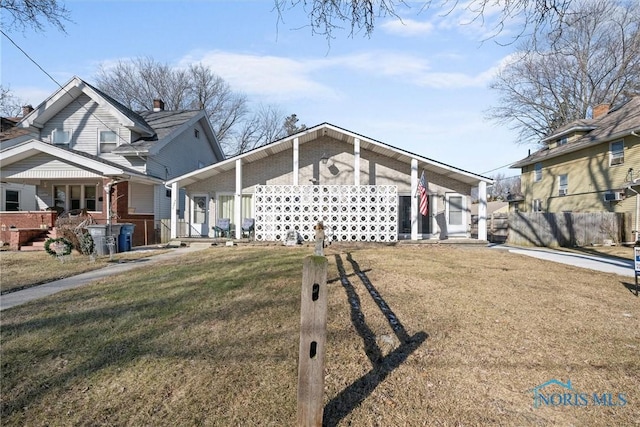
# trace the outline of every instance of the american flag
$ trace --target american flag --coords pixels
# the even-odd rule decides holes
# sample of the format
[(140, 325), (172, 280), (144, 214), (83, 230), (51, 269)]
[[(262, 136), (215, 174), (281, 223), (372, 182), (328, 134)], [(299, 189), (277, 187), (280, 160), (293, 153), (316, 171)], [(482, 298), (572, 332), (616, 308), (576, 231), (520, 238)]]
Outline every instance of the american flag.
[(418, 188), (420, 196), (419, 211), (421, 215), (426, 216), (428, 215), (428, 203), (427, 188), (427, 184), (424, 171), (423, 171), (420, 179), (418, 184)]

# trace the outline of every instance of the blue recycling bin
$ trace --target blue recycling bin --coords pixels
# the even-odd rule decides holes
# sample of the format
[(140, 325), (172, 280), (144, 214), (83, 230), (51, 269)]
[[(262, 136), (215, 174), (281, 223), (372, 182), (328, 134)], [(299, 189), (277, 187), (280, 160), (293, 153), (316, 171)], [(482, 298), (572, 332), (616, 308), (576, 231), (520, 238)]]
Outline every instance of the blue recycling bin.
[(121, 252), (132, 251), (132, 242), (135, 225), (136, 224), (128, 223), (121, 224), (120, 233), (118, 237), (118, 251)]

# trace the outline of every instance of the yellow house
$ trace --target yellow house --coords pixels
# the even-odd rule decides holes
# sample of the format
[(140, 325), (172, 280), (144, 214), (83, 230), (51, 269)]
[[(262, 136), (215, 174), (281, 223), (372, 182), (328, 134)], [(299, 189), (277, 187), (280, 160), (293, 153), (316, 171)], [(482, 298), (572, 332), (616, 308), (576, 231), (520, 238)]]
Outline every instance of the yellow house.
[(636, 241), (640, 227), (640, 119), (640, 96), (636, 96), (622, 106), (610, 109), (609, 105), (600, 105), (594, 108), (593, 118), (575, 121), (560, 128), (553, 134), (543, 140), (545, 147), (512, 165), (511, 168), (521, 168), (521, 183), (524, 200), (519, 202), (518, 210), (522, 212), (621, 212), (631, 214)]

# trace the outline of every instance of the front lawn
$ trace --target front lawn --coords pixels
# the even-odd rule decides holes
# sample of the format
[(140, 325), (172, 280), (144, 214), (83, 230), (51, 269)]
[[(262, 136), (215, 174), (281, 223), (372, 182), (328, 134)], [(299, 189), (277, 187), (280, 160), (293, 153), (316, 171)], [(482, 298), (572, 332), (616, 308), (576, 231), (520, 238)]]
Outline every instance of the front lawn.
[[(327, 425), (377, 426), (532, 425), (637, 425), (640, 414), (640, 300), (631, 291), (632, 279), (565, 266), (495, 249), (434, 246), (372, 246), (335, 246), (328, 249), (329, 271), (328, 327), (325, 374), (325, 421)], [(295, 425), (301, 272), (303, 258), (311, 253), (311, 248), (261, 247), (215, 247), (128, 273), (1, 312), (2, 424), (7, 426), (70, 425), (147, 425), (160, 426), (213, 425)], [(553, 379), (572, 385), (570, 392), (554, 383), (542, 390), (554, 403), (568, 394), (563, 404), (534, 406), (533, 388)]]

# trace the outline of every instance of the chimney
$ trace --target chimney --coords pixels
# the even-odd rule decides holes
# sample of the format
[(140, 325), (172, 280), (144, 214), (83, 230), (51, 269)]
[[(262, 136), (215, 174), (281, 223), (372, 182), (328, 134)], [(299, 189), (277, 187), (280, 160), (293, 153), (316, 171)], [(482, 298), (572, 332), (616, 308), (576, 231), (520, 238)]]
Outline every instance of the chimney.
[(24, 105), (26, 106), (22, 106), (22, 116), (24, 117), (26, 116), (34, 110), (35, 109), (31, 106), (33, 105)]
[(163, 111), (164, 109), (164, 102), (160, 99), (154, 99), (153, 102), (153, 110), (154, 112)]
[(610, 107), (610, 104), (606, 103), (601, 103), (603, 104), (599, 104), (594, 107), (593, 108), (593, 119), (597, 119), (601, 117), (606, 115), (609, 111)]

